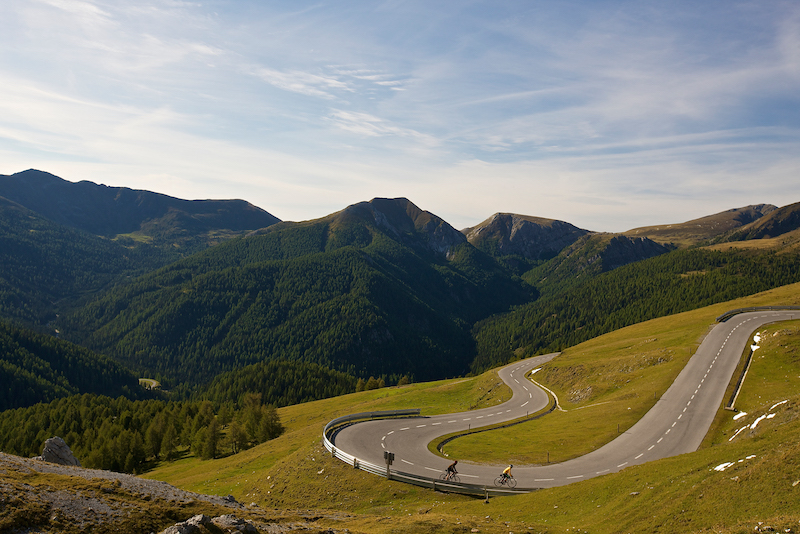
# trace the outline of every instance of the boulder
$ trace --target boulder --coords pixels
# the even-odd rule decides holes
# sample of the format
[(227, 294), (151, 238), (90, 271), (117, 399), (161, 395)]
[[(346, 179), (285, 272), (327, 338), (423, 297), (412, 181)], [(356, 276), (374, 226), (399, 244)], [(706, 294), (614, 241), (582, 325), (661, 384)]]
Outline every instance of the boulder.
[(221, 533), (240, 534), (258, 534), (257, 528), (250, 522), (236, 517), (232, 515), (223, 515), (212, 519), (208, 516), (204, 515), (197, 515), (185, 521), (169, 527), (159, 534), (217, 534)]
[(240, 519), (232, 515), (223, 515), (212, 520), (213, 524), (225, 532), (231, 533), (258, 534), (258, 531), (254, 525), (246, 520)]
[(61, 437), (54, 437), (46, 440), (44, 446), (43, 451), (41, 456), (34, 459), (56, 464), (81, 467), (80, 462), (76, 459), (67, 445)]

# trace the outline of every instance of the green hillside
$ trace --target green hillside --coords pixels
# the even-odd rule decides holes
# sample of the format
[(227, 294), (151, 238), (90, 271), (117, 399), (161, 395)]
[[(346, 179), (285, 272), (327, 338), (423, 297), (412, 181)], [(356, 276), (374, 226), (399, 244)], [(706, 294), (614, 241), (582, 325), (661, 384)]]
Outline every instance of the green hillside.
[(705, 306), (800, 281), (800, 255), (773, 251), (689, 249), (676, 251), (622, 267), (599, 275), (560, 293), (553, 294), (476, 324), (474, 331), (478, 353), (472, 367), (473, 371), (481, 371), (518, 357), (556, 351), (628, 325)]
[(88, 182), (72, 183), (47, 173), (31, 170), (8, 176), (0, 175), (0, 317), (43, 330), (52, 331), (48, 325), (56, 315), (130, 277), (146, 273), (225, 240), (274, 223), (277, 218), (243, 201), (187, 201), (145, 191), (108, 187)]
[(266, 360), (309, 361), (356, 376), (413, 377), (416, 381), (467, 373), (475, 352), (469, 329), (474, 321), (531, 299), (536, 292), (465, 241), (464, 237), (441, 220), (403, 199), (377, 199), (369, 203), (361, 203), (326, 218), (304, 223), (282, 223), (245, 238), (231, 240), (112, 290), (59, 322), (66, 337), (119, 359), (132, 368), (178, 382), (201, 384), (221, 373)]
[(137, 378), (108, 357), (97, 354), (68, 342), (15, 327), (0, 320), (0, 400), (0, 411), (49, 401), (74, 394), (92, 394), (114, 396), (124, 395), (132, 399), (145, 397), (145, 393), (139, 386)]
[[(744, 420), (734, 421), (731, 412), (721, 412), (706, 445), (697, 452), (653, 462), (559, 488), (546, 489), (525, 495), (484, 500), (437, 492), (393, 482), (356, 470), (324, 452), (320, 436), (324, 423), (347, 413), (384, 409), (420, 407), (424, 414), (450, 413), (485, 396), (485, 377), (366, 392), (280, 409), (279, 414), (287, 432), (267, 446), (257, 447), (230, 458), (207, 462), (190, 458), (160, 467), (146, 475), (188, 489), (219, 495), (231, 493), (241, 501), (257, 503), (262, 509), (315, 509), (318, 528), (380, 533), (406, 531), (461, 532), (477, 528), (481, 532), (658, 532), (673, 533), (708, 531), (728, 533), (750, 531), (757, 525), (795, 529), (800, 519), (800, 506), (796, 494), (800, 473), (800, 367), (796, 357), (800, 342), (797, 322), (772, 325), (765, 332), (762, 357), (751, 368), (738, 407), (748, 413)], [(653, 397), (641, 393), (656, 383), (666, 386), (677, 368), (663, 372), (663, 365), (643, 365), (629, 370), (632, 342), (649, 339), (659, 346), (653, 350), (683, 351), (692, 346), (722, 310), (750, 305), (798, 304), (798, 284), (743, 299), (632, 327), (570, 349), (572, 363), (580, 364), (594, 351), (596, 358), (590, 369), (574, 365), (568, 374), (557, 358), (547, 366), (576, 385), (589, 380), (601, 369), (610, 368), (634, 380), (617, 380), (611, 402), (597, 404), (588, 397), (575, 406), (594, 404), (588, 419), (613, 426), (615, 413), (625, 413), (628, 406), (638, 413)], [(549, 440), (547, 418), (497, 431), (506, 449), (537, 433)], [(735, 430), (770, 412), (777, 415), (731, 440)], [(604, 429), (585, 440), (572, 440), (589, 449), (609, 432)], [(713, 468), (727, 463), (733, 464), (723, 472)], [(570, 422), (580, 421), (578, 409)], [(336, 509), (335, 518), (325, 512)]]
[(88, 294), (96, 293), (129, 275), (139, 275), (172, 261), (173, 257), (149, 245), (127, 246), (124, 241), (112, 241), (54, 223), (19, 205), (0, 197), (0, 317), (32, 325), (44, 325), (53, 319), (55, 314), (66, 304), (73, 303)]

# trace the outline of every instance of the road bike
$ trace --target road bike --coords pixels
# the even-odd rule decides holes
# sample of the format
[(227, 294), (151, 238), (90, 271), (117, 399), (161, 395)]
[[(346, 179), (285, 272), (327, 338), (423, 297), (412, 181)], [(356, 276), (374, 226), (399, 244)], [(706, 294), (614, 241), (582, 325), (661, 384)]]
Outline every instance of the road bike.
[(499, 487), (505, 485), (506, 485), (510, 488), (515, 488), (517, 484), (517, 480), (511, 476), (507, 477), (503, 475), (499, 475), (494, 481), (494, 485)]
[(450, 482), (456, 482), (456, 483), (460, 482), (460, 477), (455, 473), (450, 474), (447, 472), (445, 472), (440, 475), (439, 479), (443, 481)]

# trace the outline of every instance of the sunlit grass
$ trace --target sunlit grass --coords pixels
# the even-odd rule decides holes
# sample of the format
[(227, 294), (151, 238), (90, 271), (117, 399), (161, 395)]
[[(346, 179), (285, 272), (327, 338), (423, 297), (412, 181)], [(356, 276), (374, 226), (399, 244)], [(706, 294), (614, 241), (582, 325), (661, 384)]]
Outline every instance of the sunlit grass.
[[(375, 390), (281, 409), (279, 413), (288, 432), (277, 439), (231, 457), (209, 461), (190, 459), (162, 466), (147, 475), (187, 489), (223, 495), (231, 493), (242, 503), (254, 502), (266, 508), (337, 511), (339, 519), (320, 519), (318, 526), (361, 532), (462, 532), (477, 528), (481, 532), (555, 531), (624, 532), (751, 531), (759, 520), (778, 529), (797, 528), (800, 514), (800, 430), (800, 373), (795, 362), (800, 335), (770, 335), (783, 329), (797, 331), (797, 323), (767, 328), (760, 355), (754, 362), (737, 405), (753, 418), (779, 400), (790, 401), (776, 409), (776, 416), (730, 443), (732, 412), (723, 412), (714, 438), (700, 451), (637, 466), (609, 475), (517, 497), (481, 499), (439, 493), (370, 475), (331, 457), (321, 445), (322, 426), (335, 417), (361, 411), (418, 407), (428, 414), (454, 412), (478, 405), (493, 378), (491, 373), (474, 378)], [(507, 429), (487, 432), (453, 442), (476, 438), (474, 445), (486, 456), (493, 447), (539, 463), (542, 450), (566, 456), (587, 452), (615, 436), (617, 421), (623, 430), (632, 424), (667, 387), (718, 315), (735, 307), (800, 303), (800, 285), (796, 284), (751, 297), (626, 328), (569, 349), (534, 377), (555, 391), (567, 411)], [(724, 462), (736, 462), (730, 469), (720, 473), (712, 468)], [(493, 397), (483, 401), (488, 406), (503, 399)], [(543, 438), (549, 432), (560, 433), (562, 437)], [(565, 427), (583, 428), (584, 435)], [(504, 464), (510, 457), (498, 455)], [(474, 460), (492, 461), (485, 456)]]

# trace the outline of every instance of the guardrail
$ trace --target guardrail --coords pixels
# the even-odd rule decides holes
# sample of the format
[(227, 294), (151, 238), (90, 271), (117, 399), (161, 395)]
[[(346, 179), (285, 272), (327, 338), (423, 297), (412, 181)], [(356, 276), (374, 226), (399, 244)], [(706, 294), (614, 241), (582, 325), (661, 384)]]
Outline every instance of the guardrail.
[(402, 472), (361, 460), (337, 448), (330, 438), (334, 436), (336, 430), (344, 425), (360, 421), (398, 417), (408, 417), (419, 416), (421, 409), (408, 409), (357, 413), (334, 419), (325, 425), (323, 432), (323, 438), (324, 446), (333, 456), (354, 467), (372, 474), (414, 485), (440, 491), (470, 495), (484, 496), (487, 500), (489, 496), (511, 495), (531, 492), (539, 488), (498, 488), (493, 486), (447, 481)]
[(764, 306), (760, 307), (748, 307), (731, 310), (723, 314), (717, 318), (717, 322), (724, 322), (737, 314), (756, 311), (771, 311), (800, 310), (800, 306)]

